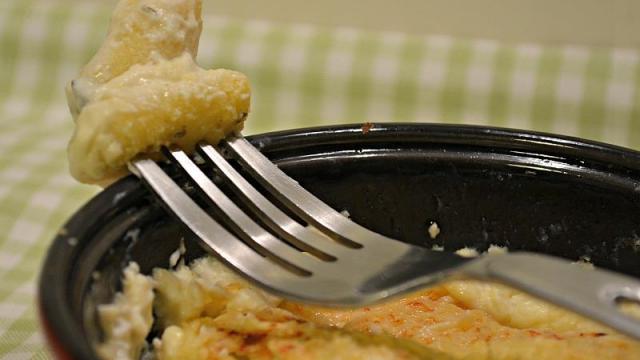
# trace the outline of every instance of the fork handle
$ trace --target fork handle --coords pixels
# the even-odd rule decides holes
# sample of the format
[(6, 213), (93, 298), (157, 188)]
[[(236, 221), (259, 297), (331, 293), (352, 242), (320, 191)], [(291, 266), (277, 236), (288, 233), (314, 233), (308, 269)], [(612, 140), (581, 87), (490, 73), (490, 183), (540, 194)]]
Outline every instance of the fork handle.
[(640, 304), (640, 281), (634, 278), (602, 269), (586, 270), (564, 260), (550, 256), (523, 252), (492, 256), (486, 256), (470, 263), (466, 274), (476, 277), (495, 280), (520, 289), (530, 294), (587, 316), (635, 338), (640, 340), (640, 319), (636, 319), (622, 313), (618, 305), (622, 299)]

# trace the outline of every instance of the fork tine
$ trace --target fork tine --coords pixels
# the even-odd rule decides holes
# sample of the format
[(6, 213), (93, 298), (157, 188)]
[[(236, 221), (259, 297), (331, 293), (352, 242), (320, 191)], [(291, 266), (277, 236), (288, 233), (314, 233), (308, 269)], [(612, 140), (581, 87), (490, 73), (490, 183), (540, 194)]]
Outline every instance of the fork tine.
[(189, 177), (193, 180), (219, 211), (227, 224), (232, 227), (234, 233), (257, 245), (256, 251), (279, 262), (284, 261), (284, 266), (291, 265), (298, 271), (306, 272), (306, 276), (310, 274), (309, 270), (315, 270), (322, 262), (317, 258), (309, 256), (292, 247), (265, 230), (246, 214), (214, 184), (194, 162), (182, 151), (167, 151), (167, 155), (179, 165)]
[(289, 282), (295, 283), (305, 279), (279, 266), (259, 254), (247, 245), (235, 237), (214, 220), (191, 199), (154, 161), (147, 159), (140, 159), (132, 162), (130, 166), (131, 170), (144, 180), (163, 201), (172, 212), (192, 231), (224, 262), (236, 269), (251, 280), (278, 291), (282, 292), (278, 283), (274, 279), (284, 283)]
[(350, 256), (344, 253), (350, 250), (340, 244), (330, 240), (312, 229), (301, 225), (283, 212), (257, 190), (229, 164), (216, 148), (210, 145), (201, 145), (199, 149), (200, 154), (215, 165), (231, 184), (233, 189), (252, 210), (274, 231), (284, 238), (297, 246), (326, 260), (331, 261), (335, 260), (337, 256)]
[(281, 170), (245, 139), (241, 137), (235, 137), (224, 140), (221, 144), (232, 151), (248, 173), (249, 173), (278, 200), (304, 220), (318, 228), (327, 235), (351, 247), (357, 247), (373, 245), (372, 248), (384, 242), (384, 248), (388, 251), (392, 248), (400, 252), (406, 250), (406, 245), (394, 239), (389, 238), (369, 230), (350, 220), (314, 196)]

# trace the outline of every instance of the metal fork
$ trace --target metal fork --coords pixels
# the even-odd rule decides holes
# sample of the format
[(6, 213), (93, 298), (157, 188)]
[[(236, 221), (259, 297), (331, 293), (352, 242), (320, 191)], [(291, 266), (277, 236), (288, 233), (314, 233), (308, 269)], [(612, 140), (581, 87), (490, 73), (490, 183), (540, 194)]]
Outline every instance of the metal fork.
[[(167, 157), (182, 169), (214, 206), (222, 226), (206, 212), (151, 159), (137, 159), (130, 164), (131, 170), (145, 181), (176, 216), (219, 258), (251, 281), (275, 294), (294, 300), (329, 306), (352, 306), (368, 304), (393, 296), (410, 292), (445, 279), (456, 278), (469, 278), (498, 281), (587, 316), (640, 340), (640, 322), (620, 312), (618, 304), (621, 300), (640, 302), (640, 281), (628, 276), (600, 269), (586, 270), (565, 260), (545, 255), (522, 252), (486, 256), (470, 259), (444, 252), (438, 252), (400, 242), (364, 228), (319, 200), (282, 171), (244, 138), (232, 136), (218, 146), (200, 145), (198, 155), (214, 165), (252, 217), (248, 215), (221, 190), (190, 157), (180, 150), (165, 150)], [(259, 192), (225, 158), (227, 152), (236, 159), (250, 176), (269, 192), (274, 199), (309, 225), (304, 225), (287, 214)]]

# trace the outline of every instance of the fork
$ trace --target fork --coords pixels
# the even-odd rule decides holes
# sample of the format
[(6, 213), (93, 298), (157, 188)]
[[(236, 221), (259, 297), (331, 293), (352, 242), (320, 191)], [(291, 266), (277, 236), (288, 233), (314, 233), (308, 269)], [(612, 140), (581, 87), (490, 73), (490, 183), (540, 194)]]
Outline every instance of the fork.
[[(566, 260), (545, 255), (523, 252), (483, 256), (471, 259), (449, 253), (430, 250), (398, 241), (364, 228), (320, 200), (283, 172), (248, 141), (239, 135), (225, 139), (217, 146), (203, 144), (198, 146), (196, 160), (204, 160), (215, 166), (217, 176), (222, 177), (243, 206), (244, 211), (222, 191), (194, 160), (181, 150), (162, 149), (167, 158), (181, 169), (213, 206), (220, 224), (208, 213), (154, 161), (146, 158), (136, 159), (129, 164), (131, 171), (143, 180), (161, 200), (203, 243), (218, 258), (252, 282), (275, 294), (289, 299), (326, 306), (356, 306), (377, 302), (392, 296), (404, 294), (446, 279), (469, 278), (496, 281), (513, 287), (601, 322), (636, 339), (640, 339), (640, 321), (622, 313), (618, 304), (624, 300), (640, 304), (640, 281), (628, 276), (601, 269), (587, 270), (571, 264)], [(269, 193), (287, 212), (283, 211), (259, 191), (227, 161), (226, 157), (234, 157), (249, 176)], [(292, 213), (303, 221), (296, 220), (287, 213)]]

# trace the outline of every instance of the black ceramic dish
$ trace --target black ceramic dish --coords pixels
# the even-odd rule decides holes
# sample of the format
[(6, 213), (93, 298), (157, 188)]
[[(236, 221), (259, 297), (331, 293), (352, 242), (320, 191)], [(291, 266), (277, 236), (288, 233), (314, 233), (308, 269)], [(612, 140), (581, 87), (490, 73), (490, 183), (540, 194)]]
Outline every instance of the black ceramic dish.
[[(588, 257), (597, 265), (640, 277), (640, 153), (603, 144), (545, 134), (483, 127), (403, 124), (377, 124), (371, 129), (357, 125), (306, 129), (252, 136), (251, 141), (289, 174), (336, 209), (346, 209), (355, 221), (380, 233), (412, 243), (428, 246), (443, 245), (448, 251), (470, 245), (484, 251), (490, 244), (507, 246), (512, 250), (537, 251), (573, 259)], [(100, 336), (94, 317), (96, 304), (109, 301), (118, 287), (122, 269), (130, 261), (137, 261), (145, 273), (158, 266), (167, 267), (170, 254), (177, 248), (181, 237), (187, 238), (188, 257), (194, 258), (204, 254), (192, 237), (159, 206), (135, 177), (127, 177), (106, 189), (75, 214), (51, 246), (40, 277), (39, 298), (42, 321), (51, 344), (60, 358), (97, 359), (90, 344)], [(426, 232), (432, 220), (442, 229), (440, 235), (433, 241)]]

